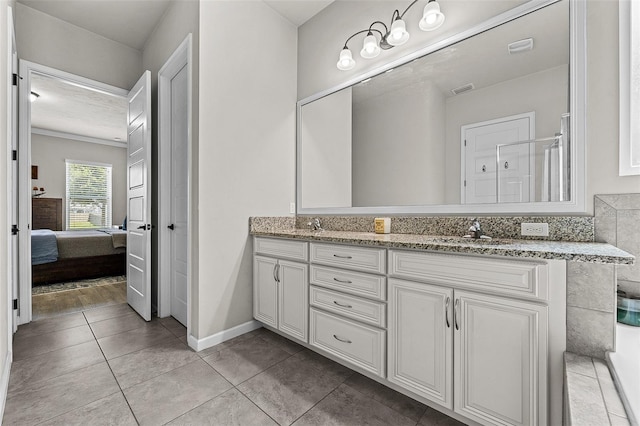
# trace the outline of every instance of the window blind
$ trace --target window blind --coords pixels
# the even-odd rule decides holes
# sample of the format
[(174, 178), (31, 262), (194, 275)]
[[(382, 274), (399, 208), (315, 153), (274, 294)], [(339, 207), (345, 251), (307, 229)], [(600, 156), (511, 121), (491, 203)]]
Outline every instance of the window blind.
[(112, 226), (112, 166), (108, 164), (90, 163), (70, 160), (66, 160), (66, 229), (70, 230), (103, 228)]

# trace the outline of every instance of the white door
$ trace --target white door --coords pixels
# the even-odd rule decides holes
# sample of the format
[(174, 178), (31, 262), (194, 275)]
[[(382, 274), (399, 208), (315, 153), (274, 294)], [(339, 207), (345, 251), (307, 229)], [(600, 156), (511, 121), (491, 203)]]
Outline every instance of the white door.
[(170, 310), (173, 317), (186, 326), (187, 322), (188, 250), (188, 205), (189, 201), (188, 192), (188, 119), (187, 115), (188, 107), (188, 69), (186, 65), (171, 80), (171, 223), (171, 306)]
[(276, 272), (276, 278), (278, 282), (278, 329), (302, 341), (307, 342), (308, 325), (308, 268), (307, 264), (279, 260)]
[(455, 290), (455, 349), (454, 354), (455, 396), (454, 411), (482, 424), (499, 425), (547, 425), (547, 360), (547, 306)]
[(388, 291), (389, 299), (388, 308), (389, 312), (388, 343), (388, 380), (421, 396), (448, 408), (453, 409), (452, 362), (453, 340), (452, 289), (394, 279), (390, 279)]
[(259, 321), (272, 327), (277, 328), (278, 324), (278, 295), (276, 274), (277, 272), (277, 260), (260, 256), (255, 256), (253, 270), (253, 302), (254, 318)]
[[(528, 202), (533, 200), (535, 194), (534, 161), (535, 147), (531, 144), (525, 144), (501, 147), (500, 152), (500, 165), (496, 161), (496, 146), (521, 141), (534, 140), (534, 112), (515, 116), (462, 126), (462, 201), (467, 204), (505, 202)], [(498, 193), (496, 181), (497, 176), (500, 182)]]
[(147, 321), (151, 321), (151, 177), (151, 73), (146, 71), (130, 92), (128, 98), (128, 148), (127, 171), (127, 299), (130, 306)]
[[(11, 160), (10, 175), (9, 177), (11, 194), (11, 224), (16, 226), (14, 231), (12, 226), (10, 265), (11, 275), (11, 299), (15, 300), (19, 299), (19, 283), (18, 279), (19, 261), (19, 241), (17, 224), (19, 223), (18, 209), (19, 197), (19, 186), (18, 163), (17, 158)], [(10, 117), (9, 125), (11, 129), (10, 137), (11, 151), (17, 153), (18, 149), (18, 78), (16, 77), (12, 83), (11, 90), (11, 103), (8, 109)], [(10, 60), (9, 64), (11, 69), (10, 75), (18, 75), (18, 60), (15, 42), (15, 37), (11, 9), (9, 9), (8, 17), (9, 21), (8, 29), (10, 34), (11, 45)], [(12, 332), (17, 331), (19, 309), (12, 309)]]

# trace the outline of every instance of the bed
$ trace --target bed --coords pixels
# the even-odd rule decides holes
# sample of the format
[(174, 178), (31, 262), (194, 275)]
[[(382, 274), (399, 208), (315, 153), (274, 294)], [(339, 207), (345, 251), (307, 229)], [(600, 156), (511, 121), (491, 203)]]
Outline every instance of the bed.
[(109, 229), (78, 231), (53, 231), (45, 229), (32, 231), (32, 285), (46, 284), (60, 282), (126, 274), (126, 231), (114, 229)]

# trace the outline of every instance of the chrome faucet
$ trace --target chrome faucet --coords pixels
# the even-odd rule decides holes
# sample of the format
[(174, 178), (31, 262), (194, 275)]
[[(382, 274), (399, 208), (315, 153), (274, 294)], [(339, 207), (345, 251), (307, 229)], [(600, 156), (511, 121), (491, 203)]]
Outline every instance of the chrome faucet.
[(309, 226), (315, 231), (323, 231), (323, 229), (321, 225), (320, 220), (319, 218), (315, 218), (310, 222), (308, 222), (308, 226)]
[(474, 218), (472, 224), (473, 225), (469, 228), (472, 238), (480, 238), (483, 234), (479, 220), (476, 218)]

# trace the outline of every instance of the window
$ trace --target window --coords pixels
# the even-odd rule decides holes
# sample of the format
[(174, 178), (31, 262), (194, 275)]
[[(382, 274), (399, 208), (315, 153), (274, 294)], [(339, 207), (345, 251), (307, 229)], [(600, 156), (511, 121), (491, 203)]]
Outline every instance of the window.
[(72, 230), (111, 227), (112, 223), (112, 166), (108, 164), (91, 163), (71, 160), (66, 160), (66, 230)]
[(620, 81), (620, 143), (619, 172), (620, 176), (631, 175), (640, 175), (640, 121), (638, 117), (640, 113), (640, 4), (635, 1), (626, 0), (619, 3)]

